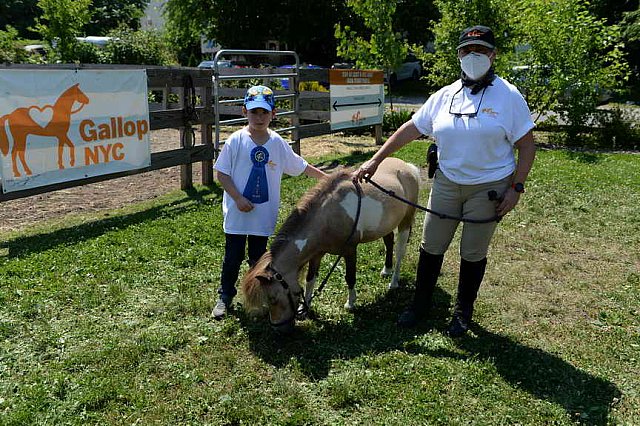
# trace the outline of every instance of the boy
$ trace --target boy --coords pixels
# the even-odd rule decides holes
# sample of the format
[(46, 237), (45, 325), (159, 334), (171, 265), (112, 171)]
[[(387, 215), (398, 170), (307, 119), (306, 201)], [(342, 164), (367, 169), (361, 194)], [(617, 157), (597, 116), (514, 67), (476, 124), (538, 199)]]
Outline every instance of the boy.
[(280, 185), (283, 172), (294, 177), (304, 172), (307, 176), (318, 178), (326, 176), (324, 172), (309, 164), (301, 157), (293, 152), (290, 146), (276, 132), (269, 130), (269, 124), (276, 115), (274, 94), (271, 89), (265, 86), (254, 86), (247, 90), (242, 111), (248, 120), (248, 125), (232, 134), (226, 142), (215, 164), (217, 178), (224, 190), (223, 203), (225, 242), (225, 252), (222, 269), (218, 300), (212, 314), (215, 319), (222, 319), (231, 305), (233, 297), (238, 293), (235, 287), (241, 264), (245, 256), (245, 245), (248, 239), (248, 262), (252, 266), (266, 250), (268, 237), (274, 232), (280, 201)]

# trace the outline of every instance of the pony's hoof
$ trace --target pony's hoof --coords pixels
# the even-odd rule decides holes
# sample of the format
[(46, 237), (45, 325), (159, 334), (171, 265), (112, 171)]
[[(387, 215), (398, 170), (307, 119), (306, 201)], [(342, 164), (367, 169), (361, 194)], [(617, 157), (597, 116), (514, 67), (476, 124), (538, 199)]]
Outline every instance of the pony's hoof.
[(397, 281), (392, 281), (388, 286), (388, 290), (394, 290), (399, 288), (399, 285)]
[(355, 307), (355, 305), (351, 303), (348, 302), (344, 304), (344, 308), (349, 311), (352, 311)]
[(380, 272), (380, 276), (385, 278), (391, 276), (393, 273), (393, 269), (384, 267)]

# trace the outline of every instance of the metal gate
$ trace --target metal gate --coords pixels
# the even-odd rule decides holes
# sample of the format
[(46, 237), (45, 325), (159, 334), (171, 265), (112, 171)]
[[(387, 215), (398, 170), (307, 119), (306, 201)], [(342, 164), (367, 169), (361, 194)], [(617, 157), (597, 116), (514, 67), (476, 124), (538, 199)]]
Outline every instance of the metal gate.
[[(300, 139), (297, 130), (299, 122), (299, 95), (298, 88), (300, 64), (298, 54), (293, 51), (236, 50), (224, 49), (217, 52), (213, 61), (214, 129), (215, 134), (214, 143), (215, 153), (219, 152), (220, 144), (220, 126), (247, 123), (246, 117), (221, 120), (221, 111), (224, 111), (224, 107), (230, 105), (242, 105), (244, 101), (244, 95), (237, 90), (226, 90), (221, 86), (221, 82), (232, 81), (241, 81), (257, 79), (261, 80), (264, 85), (271, 86), (270, 81), (285, 78), (289, 79), (288, 89), (274, 89), (275, 101), (291, 99), (291, 109), (277, 110), (276, 117), (291, 117), (291, 125), (283, 128), (274, 129), (280, 134), (285, 133), (291, 134), (291, 139), (296, 147), (299, 147)], [(223, 59), (238, 55), (247, 56), (267, 56), (277, 58), (291, 58), (291, 62), (294, 62), (290, 72), (282, 72), (282, 68), (278, 68), (278, 73), (258, 74), (249, 69), (249, 73), (245, 74), (238, 69), (234, 69), (234, 74), (229, 74), (222, 72), (221, 62), (227, 64)], [(221, 97), (230, 99), (220, 100)]]

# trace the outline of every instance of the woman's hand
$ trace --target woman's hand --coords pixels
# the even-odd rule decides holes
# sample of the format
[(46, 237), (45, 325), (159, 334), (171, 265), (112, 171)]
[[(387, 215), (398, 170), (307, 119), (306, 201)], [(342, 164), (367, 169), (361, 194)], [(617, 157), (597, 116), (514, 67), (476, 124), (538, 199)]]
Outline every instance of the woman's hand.
[(357, 170), (352, 173), (352, 179), (355, 183), (355, 181), (362, 182), (365, 177), (370, 178), (375, 174), (379, 165), (378, 161), (372, 158), (361, 165)]
[(508, 188), (504, 194), (504, 198), (498, 206), (496, 211), (499, 216), (503, 216), (513, 209), (514, 209), (518, 202), (521, 194), (517, 192), (512, 188)]

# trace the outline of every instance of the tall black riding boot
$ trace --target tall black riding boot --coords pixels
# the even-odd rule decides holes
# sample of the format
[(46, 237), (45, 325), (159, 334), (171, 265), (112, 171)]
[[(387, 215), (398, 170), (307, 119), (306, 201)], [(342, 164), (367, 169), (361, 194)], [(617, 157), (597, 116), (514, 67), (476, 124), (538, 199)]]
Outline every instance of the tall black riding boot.
[(483, 279), (487, 263), (487, 259), (485, 258), (476, 262), (472, 262), (461, 259), (459, 280), (456, 303), (452, 319), (447, 330), (448, 334), (452, 337), (459, 337), (465, 334), (469, 327), (473, 313), (473, 306), (477, 296), (479, 288)]
[(411, 304), (399, 317), (397, 322), (400, 327), (414, 327), (420, 319), (426, 315), (431, 307), (433, 294), (442, 265), (444, 257), (444, 255), (431, 255), (420, 248), (420, 255), (417, 270), (416, 277), (414, 298)]

